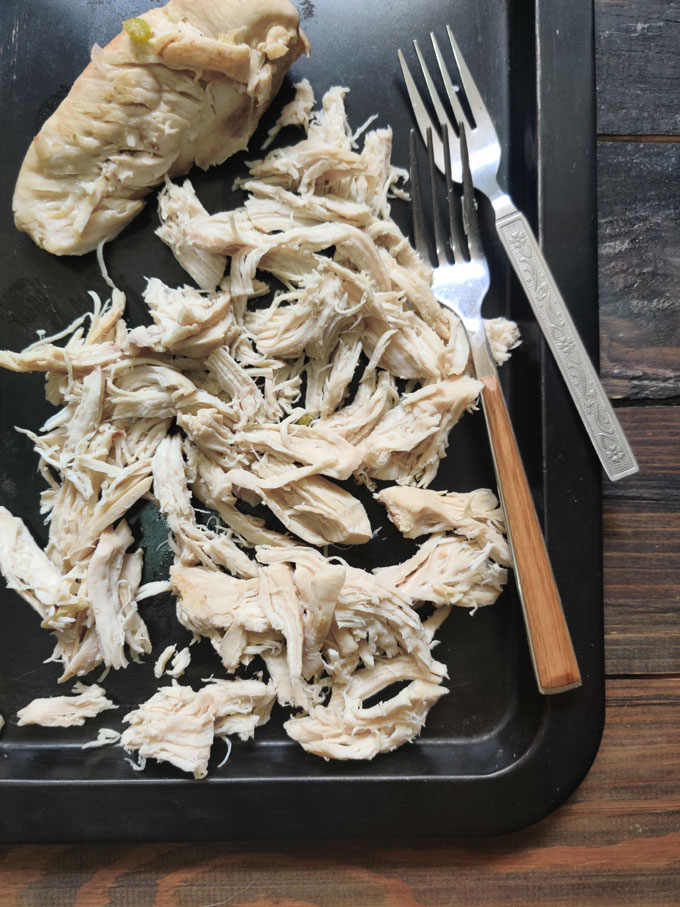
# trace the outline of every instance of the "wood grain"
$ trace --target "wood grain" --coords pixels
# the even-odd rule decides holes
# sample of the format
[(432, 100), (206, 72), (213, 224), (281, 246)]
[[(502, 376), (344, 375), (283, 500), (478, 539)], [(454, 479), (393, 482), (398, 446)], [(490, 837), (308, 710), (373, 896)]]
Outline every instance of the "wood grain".
[(606, 669), (609, 674), (642, 674), (680, 672), (680, 517), (679, 503), (648, 502), (625, 499), (613, 499), (606, 502), (604, 513), (604, 574), (605, 596)]
[(640, 468), (639, 473), (623, 481), (604, 485), (605, 506), (609, 500), (624, 498), (649, 502), (658, 501), (667, 503), (673, 501), (680, 507), (680, 406), (632, 406), (617, 408), (617, 415), (637, 458)]
[(680, 477), (680, 407), (639, 406), (618, 409), (617, 413), (640, 463), (640, 473), (621, 483), (605, 483), (603, 504), (606, 667), (609, 674), (646, 674), (680, 672)]
[(680, 129), (680, 69), (678, 65), (680, 50), (680, 2), (676, 0), (595, 0), (595, 23), (597, 86), (597, 124), (599, 133), (645, 134), (680, 134)]
[(558, 693), (580, 685), (581, 678), (572, 643), (530, 490), (498, 378), (494, 375), (479, 377), (483, 384), (482, 398), (508, 530), (513, 550), (514, 563), (533, 663), (539, 688), (543, 693)]
[(608, 393), (614, 397), (663, 399), (680, 395), (680, 298), (676, 290), (680, 282), (680, 256), (678, 252), (677, 227), (680, 216), (680, 144), (600, 142), (598, 146), (599, 214), (599, 274), (601, 349), (601, 371)]
[[(285, 847), (236, 847), (222, 844), (192, 845), (128, 845), (0, 847), (0, 887), (2, 903), (34, 907), (103, 907), (109, 905), (200, 907), (223, 905), (257, 907), (361, 907), (464, 904), (581, 905), (678, 905), (680, 861), (680, 724), (676, 721), (680, 698), (680, 678), (645, 680), (613, 680), (608, 687), (608, 719), (599, 755), (587, 780), (564, 807), (535, 827), (498, 839), (387, 848), (378, 842), (324, 843), (313, 841)], [(320, 804), (319, 821), (332, 821)]]

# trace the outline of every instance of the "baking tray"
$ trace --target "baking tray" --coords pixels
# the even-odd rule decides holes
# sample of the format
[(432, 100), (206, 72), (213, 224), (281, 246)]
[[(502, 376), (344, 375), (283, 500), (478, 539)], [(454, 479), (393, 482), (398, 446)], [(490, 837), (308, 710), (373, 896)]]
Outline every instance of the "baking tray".
[[(105, 688), (120, 707), (77, 729), (16, 728), (15, 711), (36, 696), (57, 694), (57, 665), (43, 665), (53, 646), (30, 607), (2, 588), (0, 648), (0, 712), (9, 720), (0, 742), (0, 839), (15, 841), (261, 839), (478, 836), (504, 833), (536, 821), (564, 801), (584, 777), (597, 751), (604, 719), (600, 469), (524, 299), (493, 240), (488, 210), (482, 206), (493, 279), (488, 313), (506, 313), (520, 323), (525, 341), (502, 372), (511, 410), (584, 678), (581, 689), (545, 699), (536, 692), (516, 594), (511, 583), (496, 605), (472, 616), (459, 610), (445, 624), (438, 656), (449, 664), (451, 693), (433, 708), (420, 740), (368, 763), (328, 763), (305, 753), (281, 731), (281, 712), (248, 743), (235, 742), (230, 761), (218, 770), (222, 747), (216, 743), (208, 779), (197, 783), (169, 766), (150, 764), (145, 773), (134, 773), (118, 746), (84, 751), (79, 746), (155, 690), (152, 661), (109, 675)], [(410, 119), (395, 52), (450, 22), (486, 99), (505, 147), (503, 159), (511, 193), (539, 230), (546, 253), (591, 355), (597, 357), (597, 321), (592, 10), (590, 0), (573, 0), (568, 4), (514, 0), (419, 0), (307, 0), (297, 4), (313, 49), (311, 59), (299, 61), (251, 144), (255, 150), (297, 78), (309, 77), (318, 98), (333, 83), (349, 87), (348, 112), (355, 128), (374, 112), (394, 128), (394, 163), (406, 165)], [(85, 65), (91, 44), (111, 39), (123, 19), (147, 7), (136, 0), (4, 0), (0, 12), (3, 39), (0, 237), (0, 334), (2, 348), (22, 349), (39, 329), (58, 330), (89, 307), (88, 289), (107, 294), (93, 256), (60, 259), (41, 251), (11, 223), (11, 194), (25, 148)], [(41, 543), (47, 537), (38, 509), (39, 478), (31, 445), (12, 426), (38, 427), (52, 411), (42, 396), (43, 377), (1, 373), (0, 378), (0, 502), (22, 517)], [(175, 286), (187, 277), (153, 233), (156, 222), (154, 202), (105, 251), (110, 274), (127, 295), (130, 322), (145, 318), (139, 298), (144, 276), (159, 276)], [(464, 490), (495, 483), (480, 412), (457, 425), (434, 487)], [(230, 186), (252, 151), (195, 178), (197, 191), (211, 211), (240, 203)], [(169, 557), (156, 549), (168, 530), (150, 507), (135, 513), (134, 530), (147, 549), (146, 578), (165, 576)], [(410, 550), (375, 507), (370, 514), (374, 526), (382, 524), (380, 545), (345, 554), (359, 567), (403, 559)], [(187, 639), (168, 596), (142, 604), (157, 654), (167, 642)], [(220, 668), (206, 641), (195, 648), (188, 683)], [(406, 205), (395, 205), (395, 214), (405, 226)]]

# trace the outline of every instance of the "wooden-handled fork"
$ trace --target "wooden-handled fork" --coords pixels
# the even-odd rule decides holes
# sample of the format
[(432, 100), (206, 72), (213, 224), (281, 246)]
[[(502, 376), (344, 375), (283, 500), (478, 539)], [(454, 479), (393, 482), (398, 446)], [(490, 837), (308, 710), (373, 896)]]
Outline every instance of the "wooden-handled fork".
[[(489, 270), (481, 244), (464, 125), (459, 125), (463, 185), (462, 205), (455, 194), (451, 174), (448, 126), (443, 129), (446, 191), (448, 206), (450, 243), (446, 242), (437, 204), (437, 179), (432, 136), (428, 129), (428, 154), (437, 265), (434, 269), (432, 290), (438, 301), (456, 313), (465, 328), (477, 377), (483, 384), (481, 396), (496, 472), (499, 494), (505, 515), (507, 533), (538, 686), (543, 694), (557, 693), (580, 686), (581, 678), (569, 632), (533, 501), (482, 320), (481, 308), (490, 284)], [(412, 131), (410, 168), (412, 187), (412, 204), (415, 246), (421, 257), (428, 261), (430, 256), (425, 227), (415, 148), (415, 137)]]

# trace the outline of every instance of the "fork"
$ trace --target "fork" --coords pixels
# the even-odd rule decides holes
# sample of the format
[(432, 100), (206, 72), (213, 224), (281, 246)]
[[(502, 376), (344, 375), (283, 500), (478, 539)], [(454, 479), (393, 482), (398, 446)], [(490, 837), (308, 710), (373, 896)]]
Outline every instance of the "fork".
[[(488, 197), (494, 209), (497, 232), (530, 303), (609, 480), (615, 481), (638, 472), (638, 465), (542, 253), (528, 221), (498, 184), (498, 172), (501, 155), (500, 144), (490, 116), (449, 26), (447, 32), (474, 124), (470, 122), (462, 107), (434, 33), (430, 35), (444, 87), (456, 121), (466, 125), (469, 142), (470, 162), (475, 187)], [(429, 127), (433, 135), (434, 159), (439, 170), (444, 173), (446, 158), (450, 158), (454, 181), (461, 182), (460, 144), (454, 133), (452, 124), (435, 86), (417, 41), (414, 46), (437, 119), (441, 127), (450, 131), (450, 153), (445, 154), (443, 140), (436, 133), (435, 125), (424, 103), (401, 50), (398, 55), (412, 107), (423, 141)]]
[[(449, 219), (449, 244), (454, 263), (449, 260), (437, 202), (437, 180), (432, 129), (428, 128), (426, 134), (437, 266), (433, 269), (432, 290), (438, 301), (458, 315), (466, 331), (476, 375), (483, 385), (481, 396), (496, 473), (499, 495), (505, 515), (507, 534), (538, 687), (545, 694), (561, 692), (579, 686), (581, 682), (579, 669), (532, 498), (483, 324), (481, 309), (490, 284), (489, 270), (481, 243), (468, 155), (465, 125), (459, 124), (460, 157), (463, 183), (462, 210), (454, 191), (451, 173), (448, 126), (443, 129), (444, 168)], [(410, 166), (414, 244), (423, 261), (430, 261), (415, 145), (415, 132), (410, 130)]]

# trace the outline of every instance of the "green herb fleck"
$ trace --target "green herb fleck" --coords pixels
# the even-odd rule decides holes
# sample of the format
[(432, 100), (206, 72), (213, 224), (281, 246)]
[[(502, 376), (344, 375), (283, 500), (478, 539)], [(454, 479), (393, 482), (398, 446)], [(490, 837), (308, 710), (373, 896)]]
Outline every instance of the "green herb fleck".
[(123, 27), (133, 41), (140, 43), (145, 43), (149, 41), (152, 35), (152, 31), (150, 25), (144, 20), (140, 18), (131, 18), (123, 21)]

